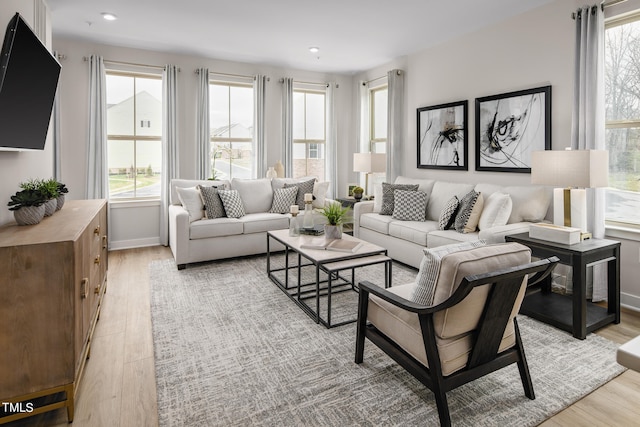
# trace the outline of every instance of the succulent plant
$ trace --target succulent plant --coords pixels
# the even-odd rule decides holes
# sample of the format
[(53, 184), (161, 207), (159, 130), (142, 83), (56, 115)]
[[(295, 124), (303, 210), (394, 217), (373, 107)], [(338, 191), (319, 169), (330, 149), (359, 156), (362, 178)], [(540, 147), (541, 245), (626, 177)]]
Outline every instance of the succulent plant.
[(14, 211), (27, 206), (40, 206), (46, 202), (47, 202), (47, 197), (38, 189), (24, 189), (11, 196), (11, 201), (7, 204), (10, 206), (9, 210)]

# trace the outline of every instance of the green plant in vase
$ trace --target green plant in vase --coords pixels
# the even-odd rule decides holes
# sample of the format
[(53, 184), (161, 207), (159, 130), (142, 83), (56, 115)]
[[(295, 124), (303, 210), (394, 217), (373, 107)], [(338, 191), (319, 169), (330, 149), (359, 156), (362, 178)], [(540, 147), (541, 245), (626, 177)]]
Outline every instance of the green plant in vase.
[(40, 190), (35, 188), (28, 188), (17, 192), (11, 196), (8, 206), (10, 206), (9, 210), (14, 212), (14, 218), (19, 225), (31, 225), (39, 223), (44, 216), (45, 210), (45, 206), (44, 205), (47, 200), (46, 196), (42, 194)]
[(58, 181), (56, 181), (57, 186), (59, 194), (60, 195), (56, 198), (57, 202), (56, 210), (60, 210), (63, 206), (65, 202), (65, 194), (69, 192), (65, 184)]
[(342, 224), (347, 220), (350, 209), (342, 207), (341, 203), (333, 202), (324, 207), (320, 212), (324, 216), (327, 218), (328, 224), (325, 225), (325, 237), (328, 239), (340, 239), (342, 236)]
[(352, 190), (354, 198), (357, 200), (361, 200), (363, 196), (364, 190), (362, 187), (357, 186), (355, 187)]
[(49, 216), (53, 214), (57, 207), (57, 197), (59, 196), (58, 183), (53, 179), (46, 180), (40, 179), (29, 179), (28, 181), (20, 183), (20, 187), (24, 190), (38, 190), (45, 198), (45, 216)]

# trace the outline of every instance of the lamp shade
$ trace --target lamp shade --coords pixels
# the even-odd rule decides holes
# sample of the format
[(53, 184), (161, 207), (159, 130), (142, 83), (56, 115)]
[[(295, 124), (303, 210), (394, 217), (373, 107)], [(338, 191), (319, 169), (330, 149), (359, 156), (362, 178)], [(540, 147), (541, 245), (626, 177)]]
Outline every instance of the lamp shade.
[(385, 172), (386, 170), (386, 155), (382, 153), (354, 153), (353, 160), (353, 168), (354, 172), (374, 173)]
[(560, 187), (591, 188), (608, 187), (608, 151), (604, 150), (547, 150), (532, 152), (531, 179), (532, 184)]

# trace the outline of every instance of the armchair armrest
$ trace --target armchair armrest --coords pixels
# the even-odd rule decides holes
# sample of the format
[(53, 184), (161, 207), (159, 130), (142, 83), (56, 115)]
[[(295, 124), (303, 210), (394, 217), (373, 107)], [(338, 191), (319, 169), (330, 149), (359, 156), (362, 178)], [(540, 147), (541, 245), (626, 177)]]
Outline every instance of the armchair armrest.
[(507, 224), (503, 226), (498, 226), (486, 229), (480, 230), (478, 238), (484, 240), (489, 244), (500, 243), (505, 243), (505, 236), (508, 235), (529, 232), (529, 228), (532, 222), (516, 222), (518, 223)]

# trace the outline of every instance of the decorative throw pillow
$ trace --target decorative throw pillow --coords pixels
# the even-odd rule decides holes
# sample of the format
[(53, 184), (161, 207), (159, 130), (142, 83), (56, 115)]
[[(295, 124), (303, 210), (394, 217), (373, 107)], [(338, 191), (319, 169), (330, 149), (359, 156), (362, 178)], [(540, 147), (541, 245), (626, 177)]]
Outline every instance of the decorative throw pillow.
[(292, 187), (275, 189), (274, 192), (272, 206), (269, 212), (274, 213), (286, 213), (290, 212), (290, 206), (296, 204), (296, 199), (298, 191), (297, 186)]
[(314, 199), (312, 205), (314, 208), (318, 208), (322, 209), (325, 205), (326, 194), (328, 190), (330, 183), (329, 181), (323, 182), (319, 182), (315, 181), (313, 189), (313, 193)]
[(309, 179), (311, 180), (301, 182), (293, 183), (285, 183), (283, 188), (288, 188), (296, 186), (298, 187), (298, 191), (295, 205), (296, 204), (298, 205), (300, 210), (305, 210), (304, 195), (308, 193), (313, 194), (314, 184), (316, 180), (315, 178)]
[(245, 215), (244, 205), (237, 190), (218, 190), (219, 197), (222, 201), (227, 218), (239, 218)]
[(196, 187), (179, 187), (175, 187), (182, 206), (188, 211), (190, 223), (201, 219), (204, 217), (204, 206), (199, 189)]
[(452, 227), (454, 223), (459, 206), (459, 201), (457, 196), (453, 196), (447, 203), (444, 208), (439, 217), (438, 225), (440, 230), (446, 230)]
[(225, 216), (225, 212), (224, 207), (218, 193), (218, 187), (214, 186), (203, 186), (199, 185), (198, 188), (200, 192), (201, 197), (204, 204), (205, 212), (205, 217), (208, 219), (213, 219), (223, 217)]
[(394, 208), (392, 216), (395, 219), (406, 221), (425, 221), (426, 208), (427, 204), (427, 193), (420, 191), (394, 190)]
[(481, 230), (488, 229), (493, 227), (506, 225), (511, 214), (513, 203), (509, 194), (498, 192), (493, 192), (486, 200), (479, 220), (478, 227)]
[(382, 204), (380, 212), (379, 211), (380, 215), (392, 215), (394, 208), (394, 190), (418, 191), (418, 184), (396, 184), (382, 183)]
[(435, 293), (435, 288), (439, 278), (441, 260), (445, 256), (449, 254), (479, 247), (487, 245), (484, 240), (477, 240), (440, 246), (433, 248), (426, 248), (423, 250), (424, 254), (416, 280), (416, 285), (411, 296), (411, 300), (419, 304), (428, 306), (432, 305)]
[(483, 207), (483, 197), (481, 193), (472, 190), (460, 200), (459, 209), (456, 215), (454, 226), (457, 232), (462, 233), (470, 233), (476, 230)]

